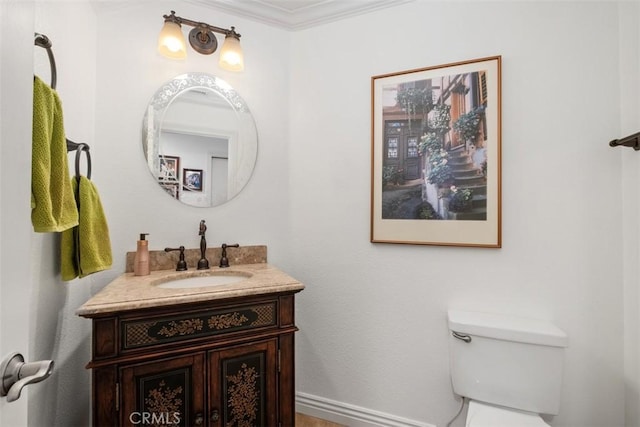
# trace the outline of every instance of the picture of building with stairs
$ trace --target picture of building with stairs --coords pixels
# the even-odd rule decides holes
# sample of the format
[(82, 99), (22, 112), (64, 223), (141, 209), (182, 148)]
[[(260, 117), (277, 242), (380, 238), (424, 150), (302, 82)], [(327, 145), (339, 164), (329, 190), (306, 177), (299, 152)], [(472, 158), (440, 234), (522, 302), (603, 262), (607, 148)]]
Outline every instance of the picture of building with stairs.
[(398, 84), (384, 87), (383, 116), (384, 127), (382, 211), (382, 219), (411, 219), (485, 221), (487, 217), (487, 167), (487, 129), (484, 112), (487, 106), (486, 74), (478, 71)]

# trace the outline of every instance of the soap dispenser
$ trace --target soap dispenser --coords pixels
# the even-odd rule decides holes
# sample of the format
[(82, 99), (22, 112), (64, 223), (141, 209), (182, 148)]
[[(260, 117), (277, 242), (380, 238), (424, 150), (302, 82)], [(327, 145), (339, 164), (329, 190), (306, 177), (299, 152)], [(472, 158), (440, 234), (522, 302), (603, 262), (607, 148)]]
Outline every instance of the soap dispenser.
[(145, 238), (149, 233), (140, 233), (140, 239), (137, 243), (137, 250), (134, 259), (134, 276), (140, 276), (149, 275), (150, 273), (149, 257), (148, 242)]

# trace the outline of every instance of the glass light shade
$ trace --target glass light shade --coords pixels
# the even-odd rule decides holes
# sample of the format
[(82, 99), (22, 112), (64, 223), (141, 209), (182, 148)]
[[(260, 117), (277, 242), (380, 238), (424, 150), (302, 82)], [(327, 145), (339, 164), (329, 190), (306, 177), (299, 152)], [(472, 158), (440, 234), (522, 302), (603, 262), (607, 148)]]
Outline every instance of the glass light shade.
[(158, 42), (158, 51), (164, 56), (173, 59), (182, 59), (186, 58), (186, 44), (181, 27), (177, 22), (166, 21), (161, 31)]
[(222, 47), (220, 53), (219, 65), (223, 68), (230, 71), (243, 71), (244, 65), (243, 55), (239, 40), (235, 37), (231, 36), (226, 36)]

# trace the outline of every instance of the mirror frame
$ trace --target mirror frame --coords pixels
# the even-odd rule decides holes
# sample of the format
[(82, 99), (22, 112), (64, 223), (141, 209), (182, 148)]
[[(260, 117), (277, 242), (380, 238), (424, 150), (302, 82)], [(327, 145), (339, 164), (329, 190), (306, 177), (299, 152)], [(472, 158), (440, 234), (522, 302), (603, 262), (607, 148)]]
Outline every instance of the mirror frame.
[(171, 197), (188, 206), (197, 207), (212, 207), (219, 206), (235, 198), (250, 181), (257, 162), (258, 152), (258, 136), (255, 121), (244, 99), (225, 81), (215, 76), (206, 73), (193, 72), (179, 75), (162, 85), (154, 94), (149, 102), (143, 118), (142, 135), (142, 145), (143, 151), (149, 171), (161, 187), (156, 174), (160, 169), (160, 156), (167, 153), (162, 153), (160, 141), (163, 121), (167, 111), (175, 99), (185, 92), (192, 89), (209, 89), (224, 99), (230, 106), (239, 118), (238, 144), (245, 142), (245, 138), (255, 134), (255, 148), (250, 158), (244, 162), (244, 169), (251, 165), (249, 172), (238, 168), (242, 173), (238, 178), (235, 192), (227, 197), (225, 202), (203, 206), (199, 206), (185, 202), (168, 194)]

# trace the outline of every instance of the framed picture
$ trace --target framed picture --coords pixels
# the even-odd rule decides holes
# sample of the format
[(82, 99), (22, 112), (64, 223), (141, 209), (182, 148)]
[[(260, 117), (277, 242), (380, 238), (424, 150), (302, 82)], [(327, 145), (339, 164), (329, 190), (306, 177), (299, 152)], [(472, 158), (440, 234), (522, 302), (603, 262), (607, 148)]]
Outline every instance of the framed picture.
[(179, 199), (179, 184), (176, 180), (176, 182), (164, 181), (160, 181), (160, 186), (172, 197), (176, 199)]
[(203, 170), (199, 169), (188, 169), (184, 168), (183, 171), (183, 189), (186, 191), (202, 191), (202, 186)]
[(497, 56), (375, 76), (371, 80), (372, 104), (371, 238), (371, 242), (500, 248), (501, 244), (501, 56)]
[(165, 180), (178, 182), (179, 176), (180, 158), (175, 156), (159, 155), (159, 173), (158, 178), (161, 182)]

